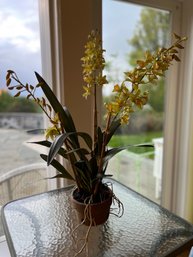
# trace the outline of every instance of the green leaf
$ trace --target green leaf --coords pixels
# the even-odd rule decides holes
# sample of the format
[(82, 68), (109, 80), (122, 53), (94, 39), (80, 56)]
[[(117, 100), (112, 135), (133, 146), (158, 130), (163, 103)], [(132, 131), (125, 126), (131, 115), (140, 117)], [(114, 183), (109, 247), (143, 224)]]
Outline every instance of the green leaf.
[(57, 153), (58, 153), (64, 142), (67, 138), (69, 135), (69, 133), (64, 133), (64, 134), (57, 136), (53, 142), (50, 148), (47, 161), (47, 164), (50, 165), (50, 164), (55, 157)]
[(100, 127), (98, 127), (97, 130), (97, 146), (98, 148), (96, 152), (99, 153), (101, 152), (103, 141), (103, 133)]
[(86, 177), (90, 178), (90, 175), (91, 171), (88, 166), (87, 164), (88, 163), (82, 160), (80, 160), (75, 163), (76, 168), (80, 169), (82, 171), (86, 174), (88, 175)]
[(90, 149), (91, 151), (92, 149), (92, 142), (93, 144), (91, 136), (87, 133), (83, 132), (75, 132), (77, 135), (82, 137), (87, 145)]
[(45, 140), (41, 141), (30, 142), (28, 143), (38, 144), (46, 147), (50, 147), (52, 143), (50, 141)]
[(113, 175), (111, 174), (104, 174), (103, 177), (105, 178), (109, 177), (113, 177)]
[(174, 59), (178, 62), (180, 62), (181, 61), (179, 57), (176, 55), (174, 54), (172, 55), (173, 59)]
[(81, 188), (82, 188), (87, 191), (90, 192), (90, 191), (92, 187), (91, 178), (90, 173), (85, 162), (81, 160), (80, 160), (75, 163), (77, 176), (79, 181), (79, 184), (81, 184)]
[(93, 175), (93, 177), (97, 177), (96, 176), (98, 172), (98, 171), (97, 156), (95, 155), (93, 155), (91, 159), (90, 158), (89, 162), (91, 169), (91, 171)]
[(107, 162), (114, 156), (118, 153), (122, 151), (123, 150), (133, 147), (155, 147), (151, 144), (147, 144), (149, 143), (146, 144), (142, 144), (130, 145), (114, 148), (113, 148), (106, 152), (105, 156), (103, 160), (103, 163), (105, 166), (106, 162)]
[[(27, 142), (30, 143), (37, 144), (50, 148), (52, 144), (52, 142), (45, 140), (41, 141), (33, 142)], [(67, 159), (68, 159), (67, 154), (66, 155), (67, 151), (63, 148), (61, 147), (58, 152), (58, 154)]]
[(180, 38), (181, 40), (181, 37), (175, 33), (172, 34), (176, 37), (175, 38), (179, 40)]
[(184, 47), (180, 44), (176, 43), (178, 44), (175, 44), (176, 47), (180, 49), (184, 49)]
[(19, 97), (21, 93), (22, 92), (19, 92), (15, 94), (14, 97)]
[[(66, 106), (61, 107), (63, 108), (63, 112), (62, 113), (64, 117), (61, 117), (62, 121), (64, 119), (65, 126), (64, 126), (66, 129), (66, 126), (69, 126), (69, 130), (66, 131), (69, 132), (76, 132), (76, 129), (71, 115), (69, 111)], [(59, 115), (60, 117), (60, 112)]]
[[(74, 179), (70, 174), (63, 166), (64, 165), (62, 165), (56, 160), (52, 160), (52, 162), (50, 163), (57, 171), (61, 173), (62, 177), (67, 179), (74, 180)], [(48, 156), (43, 154), (40, 154), (40, 156), (43, 160), (47, 162), (48, 158)]]
[(34, 129), (32, 130), (28, 130), (27, 133), (32, 134), (44, 134), (45, 133), (45, 129)]
[(79, 152), (83, 154), (84, 155), (90, 154), (87, 149), (83, 148), (76, 148), (78, 149), (73, 149), (69, 151), (66, 152), (66, 154), (77, 153)]
[(103, 160), (103, 162), (104, 164), (110, 160), (110, 159), (121, 151), (126, 149), (130, 147), (128, 146), (125, 146), (121, 147), (113, 148), (106, 152), (106, 154)]
[[(62, 125), (66, 132), (76, 132), (76, 129), (71, 115), (67, 108), (62, 106), (55, 95), (51, 89), (42, 77), (36, 72), (35, 73), (36, 77), (42, 89), (50, 104), (56, 113), (58, 114), (61, 121)], [(78, 140), (75, 134), (71, 139), (72, 141), (76, 146), (76, 147), (80, 147), (79, 146)]]
[[(48, 165), (53, 160), (63, 144), (68, 137), (70, 137), (75, 134), (80, 136), (84, 139), (88, 146), (92, 147), (92, 140), (90, 136), (86, 133), (82, 132), (73, 132), (69, 133), (65, 133), (61, 135), (60, 135), (55, 139), (50, 148), (50, 150), (48, 156)], [(83, 155), (90, 153), (87, 151), (85, 152), (86, 149), (80, 151), (80, 149), (84, 149), (82, 148), (78, 147), (74, 149), (71, 149), (69, 153), (73, 153), (73, 151), (77, 151), (77, 154), (80, 154), (81, 157), (84, 158), (86, 157)], [(76, 150), (79, 149), (78, 151)]]
[(52, 177), (47, 178), (49, 179), (62, 178), (64, 178), (63, 174), (58, 174)]

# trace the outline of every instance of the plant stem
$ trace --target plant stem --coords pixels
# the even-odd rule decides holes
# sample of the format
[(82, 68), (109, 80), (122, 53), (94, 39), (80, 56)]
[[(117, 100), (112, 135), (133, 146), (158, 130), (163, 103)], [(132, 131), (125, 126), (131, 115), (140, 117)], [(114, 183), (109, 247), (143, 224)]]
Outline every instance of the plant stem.
[(94, 197), (97, 194), (99, 187), (102, 177), (103, 165), (103, 160), (105, 153), (105, 151), (107, 143), (107, 136), (109, 132), (110, 123), (111, 119), (111, 113), (108, 113), (107, 121), (106, 126), (103, 137), (103, 142), (102, 146), (101, 153), (99, 161), (98, 172), (99, 177), (95, 186), (94, 191)]
[[(52, 120), (52, 119), (50, 115), (48, 113), (37, 100), (34, 94), (34, 93), (31, 92), (19, 79), (16, 73), (14, 73), (15, 76), (12, 75), (12, 78), (21, 85), (24, 89), (23, 91), (24, 91), (26, 90), (31, 96), (36, 103), (37, 101), (37, 103), (42, 110), (46, 115), (51, 122)], [(34, 91), (35, 93), (35, 90)]]
[(95, 149), (97, 141), (97, 122), (98, 124), (97, 119), (97, 97), (96, 82), (94, 85), (94, 111), (93, 109), (94, 113), (93, 117), (94, 119), (94, 130), (93, 134), (94, 132), (94, 138), (93, 136), (94, 140), (94, 149)]
[[(68, 153), (67, 157), (71, 167), (74, 174), (75, 180), (79, 191), (81, 188), (81, 187), (76, 171), (76, 167), (75, 169), (74, 163), (76, 162), (76, 158), (73, 153), (69, 154)], [(72, 150), (71, 149), (67, 141), (65, 142), (64, 143), (65, 146), (67, 150), (68, 151)]]

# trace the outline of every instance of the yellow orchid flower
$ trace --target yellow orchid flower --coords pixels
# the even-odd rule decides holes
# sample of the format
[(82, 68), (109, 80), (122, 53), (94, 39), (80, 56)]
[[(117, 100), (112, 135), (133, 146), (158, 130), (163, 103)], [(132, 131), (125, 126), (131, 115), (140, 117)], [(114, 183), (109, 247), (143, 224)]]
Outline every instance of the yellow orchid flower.
[(58, 129), (55, 125), (46, 129), (45, 134), (46, 139), (47, 141), (50, 137), (52, 141), (53, 140), (54, 140), (55, 137), (60, 134)]

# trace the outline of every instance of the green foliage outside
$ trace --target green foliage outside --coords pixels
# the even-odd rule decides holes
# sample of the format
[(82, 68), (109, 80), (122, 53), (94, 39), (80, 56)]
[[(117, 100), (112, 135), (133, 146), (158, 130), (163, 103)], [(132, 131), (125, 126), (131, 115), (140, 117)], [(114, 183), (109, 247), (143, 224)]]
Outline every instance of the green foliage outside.
[(140, 15), (140, 19), (133, 36), (128, 42), (130, 46), (132, 46), (133, 50), (131, 52), (128, 56), (128, 61), (133, 68), (136, 64), (136, 60), (143, 58), (144, 54), (144, 51), (148, 50), (152, 52), (156, 51), (159, 48), (166, 47), (166, 44), (167, 46), (169, 40), (168, 36), (169, 28), (169, 14), (160, 10), (153, 9), (149, 8), (143, 8)]
[[(140, 15), (140, 19), (133, 36), (128, 42), (131, 47), (132, 45), (132, 51), (128, 55), (128, 63), (134, 68), (136, 64), (136, 60), (144, 58), (144, 53), (147, 49), (152, 52), (156, 51), (159, 48), (166, 47), (168, 43), (169, 39), (168, 37), (169, 33), (169, 23), (170, 25), (169, 18), (170, 18), (168, 13), (163, 11), (150, 8), (143, 8)], [(151, 88), (150, 92), (149, 103), (154, 110), (158, 112), (163, 112), (164, 108), (164, 86), (165, 80), (164, 78), (160, 78), (155, 86)], [(144, 89), (145, 90), (147, 86), (145, 86)]]
[[(150, 91), (148, 105), (149, 103), (150, 108), (132, 115), (128, 126), (125, 126), (118, 130), (116, 135), (113, 136), (109, 144), (110, 147), (114, 147), (144, 143), (152, 143), (152, 139), (155, 138), (163, 137), (163, 130), (164, 98), (165, 92), (164, 90), (165, 78), (162, 76), (152, 88), (147, 85), (143, 86), (144, 91), (148, 89)], [(169, 33), (169, 13), (163, 11), (144, 7), (141, 12), (139, 21), (132, 38), (127, 42), (132, 48), (129, 54), (127, 54), (127, 60), (131, 67), (135, 67), (137, 59), (138, 60), (144, 59), (144, 54), (146, 50), (153, 52), (160, 48), (165, 47), (168, 45), (170, 38), (168, 37)], [(153, 158), (153, 154), (148, 155), (148, 153), (155, 150), (152, 148), (138, 148), (134, 147), (127, 150), (139, 154), (143, 154), (147, 153), (148, 158)], [(114, 76), (118, 77), (118, 73), (115, 72), (110, 61), (107, 64), (106, 70), (108, 73), (108, 78), (113, 84), (115, 79), (112, 77)], [(112, 94), (104, 97), (104, 101), (108, 102), (112, 98)], [(115, 56), (112, 56), (112, 61)]]
[(41, 110), (34, 101), (29, 99), (29, 100), (24, 97), (13, 98), (8, 92), (2, 92), (0, 96), (0, 112), (26, 112), (37, 113), (41, 112)]
[[(116, 132), (118, 133), (113, 137), (109, 144), (110, 147), (116, 147), (121, 145), (136, 144), (148, 142), (152, 142), (152, 138), (162, 137), (164, 106), (164, 96), (165, 92), (164, 90), (165, 78), (161, 77), (153, 87), (148, 87), (148, 85), (144, 85), (144, 91), (148, 89), (150, 91), (148, 103), (150, 107), (149, 110), (144, 110), (138, 114), (138, 113), (132, 115), (128, 126), (125, 126)], [(159, 48), (166, 47), (170, 39), (168, 38), (169, 32), (169, 13), (163, 11), (144, 7), (141, 12), (139, 21), (132, 38), (128, 42), (132, 49), (126, 58), (128, 62), (132, 67), (136, 67), (136, 61), (139, 60), (144, 59), (144, 54), (146, 50), (153, 52)], [(108, 73), (108, 78), (113, 84), (114, 82), (113, 76), (117, 74), (114, 71), (110, 60), (107, 64), (106, 69)], [(142, 154), (153, 150), (154, 149), (140, 148), (129, 148), (129, 151), (136, 153)], [(112, 98), (112, 94), (104, 97), (104, 101), (108, 101)]]

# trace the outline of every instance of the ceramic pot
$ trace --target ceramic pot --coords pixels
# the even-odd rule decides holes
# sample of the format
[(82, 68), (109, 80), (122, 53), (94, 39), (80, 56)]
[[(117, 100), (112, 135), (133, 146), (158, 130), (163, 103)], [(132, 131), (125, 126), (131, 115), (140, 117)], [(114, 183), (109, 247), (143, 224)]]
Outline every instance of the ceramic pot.
[[(104, 200), (104, 201), (97, 203), (91, 204), (87, 204), (77, 201), (73, 196), (74, 192), (72, 193), (71, 198), (72, 208), (76, 209), (78, 215), (79, 223), (82, 223), (84, 220), (84, 224), (88, 226), (93, 225), (91, 226), (96, 226), (102, 224), (106, 222), (109, 216), (110, 211), (110, 207), (112, 203), (112, 198), (113, 194), (110, 188), (109, 191), (109, 197)], [(76, 191), (77, 189), (73, 190)]]

